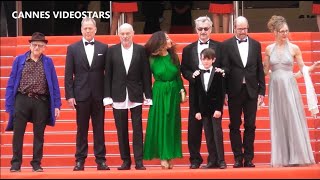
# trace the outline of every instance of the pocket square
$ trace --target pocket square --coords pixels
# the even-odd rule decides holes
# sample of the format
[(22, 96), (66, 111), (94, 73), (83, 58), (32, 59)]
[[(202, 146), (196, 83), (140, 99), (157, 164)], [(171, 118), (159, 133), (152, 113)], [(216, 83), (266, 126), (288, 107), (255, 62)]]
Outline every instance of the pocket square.
[(98, 56), (102, 56), (104, 54), (98, 54)]

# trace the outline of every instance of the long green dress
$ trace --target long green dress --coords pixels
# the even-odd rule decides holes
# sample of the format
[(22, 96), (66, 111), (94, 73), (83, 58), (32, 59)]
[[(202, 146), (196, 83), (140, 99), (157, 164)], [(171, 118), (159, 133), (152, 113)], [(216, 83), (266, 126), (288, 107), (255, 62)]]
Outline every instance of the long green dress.
[(182, 158), (181, 126), (181, 114), (180, 105), (181, 99), (180, 90), (183, 89), (183, 85), (180, 72), (178, 69), (178, 65), (174, 65), (169, 54), (168, 55), (155, 57), (150, 58), (150, 65), (153, 76), (155, 80), (153, 85), (152, 96), (153, 105), (149, 109), (148, 119), (145, 137), (144, 148), (144, 159), (149, 160), (156, 158), (163, 160), (167, 160), (175, 158)]

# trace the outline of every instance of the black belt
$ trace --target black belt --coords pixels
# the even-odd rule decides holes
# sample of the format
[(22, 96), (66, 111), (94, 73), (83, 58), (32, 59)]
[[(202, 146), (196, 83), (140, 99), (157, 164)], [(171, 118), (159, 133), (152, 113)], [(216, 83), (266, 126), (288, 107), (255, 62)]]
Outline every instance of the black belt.
[(34, 99), (48, 100), (48, 96), (46, 95), (40, 94), (29, 92), (30, 93), (26, 92), (19, 92), (23, 95), (25, 95), (29, 97), (36, 98)]

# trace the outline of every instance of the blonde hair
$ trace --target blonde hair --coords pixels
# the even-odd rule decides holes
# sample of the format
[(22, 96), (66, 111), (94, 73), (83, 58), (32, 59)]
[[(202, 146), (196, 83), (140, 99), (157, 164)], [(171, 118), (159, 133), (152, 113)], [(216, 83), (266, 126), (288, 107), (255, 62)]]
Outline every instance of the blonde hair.
[(268, 29), (272, 32), (277, 31), (279, 31), (285, 24), (287, 25), (286, 19), (285, 18), (281, 16), (273, 15), (269, 20), (267, 24)]

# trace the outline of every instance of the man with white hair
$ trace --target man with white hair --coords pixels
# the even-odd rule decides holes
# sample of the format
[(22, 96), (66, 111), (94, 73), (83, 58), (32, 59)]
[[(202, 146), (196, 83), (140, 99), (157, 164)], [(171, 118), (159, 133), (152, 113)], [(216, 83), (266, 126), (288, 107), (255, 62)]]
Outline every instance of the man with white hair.
[[(202, 139), (202, 127), (205, 128), (205, 134), (207, 146), (208, 151), (209, 155), (207, 159), (207, 165), (203, 166), (204, 169), (219, 168), (223, 169), (226, 168), (224, 157), (224, 146), (219, 142), (223, 142), (223, 134), (216, 135), (220, 139), (214, 139), (213, 131), (218, 132), (213, 127), (212, 121), (208, 119), (203, 119), (197, 120), (195, 117), (196, 112), (194, 110), (193, 106), (195, 77), (200, 74), (200, 70), (204, 69), (200, 58), (200, 54), (203, 49), (210, 48), (214, 49), (216, 56), (216, 60), (213, 66), (220, 67), (221, 61), (221, 54), (220, 49), (221, 43), (217, 41), (210, 39), (210, 35), (212, 31), (212, 22), (209, 17), (205, 16), (201, 16), (195, 20), (196, 30), (199, 39), (195, 42), (187, 46), (183, 49), (181, 66), (181, 70), (183, 77), (189, 81), (189, 103), (188, 132), (188, 147), (190, 155), (189, 159), (191, 164), (189, 169), (198, 169), (204, 160), (201, 156), (200, 151)], [(222, 118), (222, 114), (221, 117), (217, 118), (217, 122), (221, 122)], [(219, 144), (217, 147), (215, 144), (215, 140)]]
[(104, 99), (104, 106), (112, 104), (114, 117), (117, 130), (120, 153), (123, 164), (117, 170), (129, 170), (131, 167), (131, 162), (129, 141), (128, 128), (128, 110), (130, 110), (131, 114), (133, 134), (133, 147), (135, 163), (135, 169), (140, 170), (144, 170), (146, 169), (143, 164), (143, 140), (142, 117), (142, 103), (147, 104), (151, 104), (151, 75), (149, 61), (148, 61), (144, 47), (133, 42), (134, 31), (132, 25), (125, 23), (119, 27), (119, 35), (121, 43), (115, 45), (109, 48), (105, 66)]

